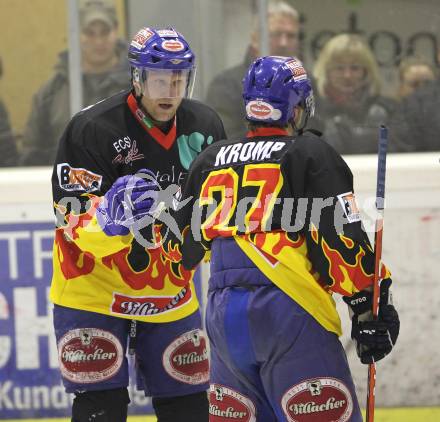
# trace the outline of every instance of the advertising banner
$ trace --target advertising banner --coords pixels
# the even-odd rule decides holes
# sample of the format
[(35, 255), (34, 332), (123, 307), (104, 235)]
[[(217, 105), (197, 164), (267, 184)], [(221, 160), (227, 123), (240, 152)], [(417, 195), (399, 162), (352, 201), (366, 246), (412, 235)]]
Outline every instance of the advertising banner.
[[(72, 395), (68, 395), (64, 392), (58, 367), (56, 345), (52, 322), (52, 305), (48, 299), (52, 270), (52, 261), (53, 223), (34, 223), (0, 224), (0, 420), (7, 419), (58, 417), (70, 415)], [(131, 386), (130, 391), (131, 401), (130, 414), (144, 414), (153, 413), (150, 400)]]

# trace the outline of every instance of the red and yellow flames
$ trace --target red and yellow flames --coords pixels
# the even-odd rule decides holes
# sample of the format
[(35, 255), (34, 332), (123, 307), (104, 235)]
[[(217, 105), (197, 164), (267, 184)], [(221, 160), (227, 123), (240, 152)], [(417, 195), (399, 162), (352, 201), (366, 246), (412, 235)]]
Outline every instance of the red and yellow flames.
[[(73, 241), (79, 237), (78, 229), (86, 227), (94, 217), (94, 211), (99, 203), (99, 197), (91, 197), (91, 207), (86, 213), (78, 215), (71, 214), (66, 217), (66, 225), (56, 230), (55, 239), (56, 250), (61, 270), (65, 279), (69, 280), (101, 270), (105, 267), (112, 270), (116, 268), (120, 274), (121, 280), (134, 290), (141, 290), (148, 286), (156, 290), (162, 290), (167, 282), (179, 287), (183, 287), (188, 284), (192, 276), (192, 271), (187, 270), (180, 264), (181, 254), (178, 244), (173, 246), (168, 242), (160, 248), (152, 249), (144, 249), (142, 253), (145, 260), (145, 268), (137, 271), (130, 265), (129, 256), (132, 251), (131, 245), (115, 253), (103, 257), (100, 262), (92, 252), (81, 250)], [(160, 245), (162, 238), (160, 232), (160, 227), (154, 229), (156, 240)]]
[(180, 264), (171, 261), (163, 255), (161, 248), (144, 250), (149, 257), (147, 266), (142, 271), (135, 271), (128, 261), (128, 256), (132, 247), (128, 247), (116, 253), (105, 257), (101, 260), (105, 266), (111, 269), (115, 266), (118, 268), (121, 277), (125, 283), (135, 290), (140, 290), (148, 286), (156, 290), (162, 290), (167, 282), (177, 286), (183, 287), (188, 284), (192, 275), (192, 271), (185, 270)]
[[(329, 264), (329, 275), (333, 282), (329, 289), (334, 292), (344, 295), (351, 295), (372, 285), (374, 277), (374, 267), (368, 272), (363, 262), (364, 257), (372, 253), (371, 248), (367, 243), (364, 247), (360, 245), (356, 245), (353, 240), (340, 234), (339, 237), (349, 251), (350, 258), (354, 256), (350, 262), (343, 257), (339, 251), (330, 247), (324, 239), (322, 239), (322, 250)], [(386, 267), (382, 264), (380, 278), (385, 278), (390, 276)]]
[[(83, 251), (72, 241), (78, 238), (77, 229), (86, 227), (92, 219), (95, 213), (96, 208), (99, 204), (100, 198), (92, 195), (88, 195), (90, 202), (90, 207), (85, 213), (79, 214), (70, 213), (65, 217), (66, 225), (56, 229), (55, 236), (55, 241), (56, 251), (61, 270), (66, 280), (89, 274), (94, 270), (95, 264), (95, 256), (90, 252)], [(67, 211), (65, 207), (55, 203), (54, 206), (58, 211), (65, 215)]]

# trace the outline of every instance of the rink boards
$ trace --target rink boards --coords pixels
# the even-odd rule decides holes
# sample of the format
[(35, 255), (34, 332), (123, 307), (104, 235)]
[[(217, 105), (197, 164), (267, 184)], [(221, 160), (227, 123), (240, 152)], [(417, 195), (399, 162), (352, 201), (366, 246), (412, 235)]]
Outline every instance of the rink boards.
[[(51, 306), (47, 299), (51, 270), (53, 223), (51, 204), (50, 169), (46, 168), (0, 170), (0, 317), (0, 420), (25, 418), (66, 417), (70, 408), (70, 398), (63, 393), (57, 368), (56, 349), (52, 331)], [(378, 366), (377, 403), (379, 407), (431, 406), (440, 404), (440, 370), (433, 357), (438, 353), (434, 345), (440, 343), (440, 332), (435, 311), (440, 307), (440, 288), (436, 279), (440, 269), (440, 168), (438, 154), (413, 154), (401, 156), (390, 156), (388, 161), (387, 190), (384, 236), (384, 259), (393, 273), (395, 301), (401, 315), (402, 331), (394, 352)], [(367, 229), (374, 224), (374, 215), (369, 208), (374, 201), (376, 160), (374, 156), (350, 157), (348, 161), (355, 176), (355, 187), (359, 204), (365, 213)], [(440, 420), (439, 409), (415, 409), (387, 410), (378, 413), (378, 421), (429, 421)], [(366, 370), (358, 361), (348, 336), (342, 337), (353, 372), (357, 390), (362, 402), (365, 396)], [(133, 413), (146, 415), (151, 412), (150, 401), (132, 388)], [(341, 315), (345, 325), (345, 332), (349, 332), (348, 319), (342, 306)], [(205, 266), (202, 279), (209, 276)], [(134, 416), (129, 421), (145, 420)], [(428, 331), (430, 342), (426, 342)]]
[[(375, 418), (375, 422), (436, 422), (440, 420), (440, 408), (398, 408), (396, 409), (376, 409)], [(128, 422), (155, 422), (158, 420), (153, 416), (133, 416), (128, 418)], [(69, 422), (69, 419), (40, 419), (24, 420), (8, 420), (3, 422), (32, 422), (36, 421), (41, 422)]]

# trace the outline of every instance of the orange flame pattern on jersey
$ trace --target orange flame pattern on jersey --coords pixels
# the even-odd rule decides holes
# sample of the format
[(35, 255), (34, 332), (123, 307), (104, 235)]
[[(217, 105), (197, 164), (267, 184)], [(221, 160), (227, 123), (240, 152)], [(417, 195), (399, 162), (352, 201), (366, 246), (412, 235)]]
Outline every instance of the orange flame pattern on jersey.
[[(84, 252), (74, 243), (67, 239), (78, 239), (77, 229), (81, 227), (86, 227), (94, 216), (95, 210), (99, 203), (100, 198), (93, 195), (87, 195), (90, 200), (90, 207), (84, 214), (77, 214), (71, 213), (65, 216), (66, 225), (56, 229), (55, 236), (55, 243), (61, 270), (66, 280), (71, 279), (91, 273), (95, 266), (95, 257), (89, 252)], [(67, 211), (67, 207), (54, 203), (54, 208), (65, 215)]]
[(55, 243), (61, 270), (66, 280), (89, 274), (93, 271), (95, 264), (95, 257), (89, 252), (84, 252), (74, 243), (67, 240), (62, 229), (57, 229), (55, 233)]
[[(137, 272), (129, 263), (129, 255), (133, 249), (129, 246), (117, 252), (102, 258), (102, 264), (110, 269), (117, 268), (122, 280), (134, 290), (140, 290), (148, 286), (156, 290), (162, 290), (167, 282), (179, 287), (185, 286), (190, 282), (193, 272), (185, 269), (180, 263), (182, 256), (178, 245), (172, 246), (169, 241), (167, 246), (155, 249), (144, 249), (145, 268)], [(88, 274), (94, 270), (95, 264), (95, 256), (89, 252), (82, 251), (74, 242), (70, 242), (66, 239), (78, 239), (78, 229), (86, 227), (94, 217), (95, 211), (100, 201), (100, 197), (89, 195), (90, 206), (84, 214), (68, 214), (65, 219), (67, 224), (56, 231), (55, 241), (57, 246), (60, 265), (65, 278), (69, 279)], [(160, 227), (155, 227), (155, 237), (157, 242), (161, 244), (162, 237), (160, 233)], [(62, 212), (63, 208), (55, 204), (56, 208)]]
[(275, 234), (275, 233), (279, 236), (277, 241), (272, 247), (270, 254), (263, 250), (267, 239), (267, 233), (263, 232), (242, 235), (243, 239), (255, 245), (259, 250), (269, 261), (274, 266), (277, 262), (276, 255), (280, 254), (284, 247), (299, 248), (304, 244), (305, 238), (301, 235), (296, 235), (299, 237), (295, 240), (291, 239), (287, 233), (282, 231), (277, 232), (271, 232), (271, 234)]
[[(372, 285), (373, 281), (373, 273), (367, 273), (363, 267), (361, 262), (366, 253), (363, 247), (359, 245), (357, 246), (358, 250), (354, 258), (353, 264), (347, 262), (339, 251), (330, 247), (324, 239), (322, 239), (322, 250), (329, 264), (329, 269), (328, 273), (333, 282), (333, 284), (328, 288), (333, 292), (349, 296)], [(339, 235), (339, 236), (348, 249), (354, 249), (355, 245), (353, 241), (350, 239)]]
[[(182, 254), (180, 250), (180, 242), (176, 241), (174, 245), (171, 239), (167, 242), (164, 241), (163, 236), (161, 230), (164, 226), (161, 224), (155, 224), (154, 227), (154, 235), (156, 244), (160, 245), (161, 251), (168, 259), (174, 263), (179, 263), (182, 259)], [(190, 228), (187, 226), (182, 232), (182, 237), (184, 238), (186, 231)]]
[(289, 236), (286, 232), (279, 232), (280, 236), (279, 239), (272, 249), (272, 254), (276, 255), (280, 253), (284, 247), (287, 247), (298, 248), (302, 246), (305, 240), (304, 236), (297, 234), (297, 239), (295, 240), (291, 239)]
[[(271, 234), (275, 234), (275, 233), (279, 235), (278, 241), (274, 244), (272, 248), (272, 252), (274, 255), (279, 254), (284, 247), (288, 247), (299, 248), (304, 242), (304, 237), (298, 234), (298, 239), (296, 240), (291, 239), (286, 232), (280, 231), (278, 232), (271, 232)], [(262, 249), (266, 242), (267, 237), (265, 232), (258, 232), (260, 233), (246, 234), (242, 236), (245, 240), (250, 242), (254, 244), (257, 248)]]
[(343, 235), (339, 235), (339, 236), (341, 240), (345, 245), (347, 248), (352, 249), (354, 246), (354, 241), (351, 239)]
[[(83, 228), (87, 226), (90, 222), (94, 216), (97, 208), (100, 202), (101, 198), (95, 195), (85, 194), (89, 199), (90, 206), (85, 213), (80, 214), (76, 214), (72, 212), (68, 214), (65, 218), (67, 224), (64, 226), (62, 228), (65, 235), (72, 239), (77, 239), (79, 235), (78, 235), (77, 231), (79, 228)], [(59, 210), (65, 214), (66, 209), (58, 204), (55, 204), (54, 207)]]
[(113, 270), (113, 263), (118, 269), (122, 280), (134, 290), (140, 290), (148, 286), (156, 290), (162, 290), (166, 282), (169, 282), (176, 286), (182, 287), (188, 284), (191, 278), (192, 271), (185, 270), (182, 266), (171, 261), (164, 256), (161, 248), (144, 250), (150, 259), (145, 259), (148, 263), (147, 267), (141, 271), (137, 271), (133, 269), (128, 261), (128, 256), (132, 248), (128, 247), (111, 255), (104, 257), (101, 262), (109, 268)]
[(319, 243), (319, 238), (318, 231), (316, 227), (312, 222), (310, 225), (310, 232), (312, 240), (317, 244)]

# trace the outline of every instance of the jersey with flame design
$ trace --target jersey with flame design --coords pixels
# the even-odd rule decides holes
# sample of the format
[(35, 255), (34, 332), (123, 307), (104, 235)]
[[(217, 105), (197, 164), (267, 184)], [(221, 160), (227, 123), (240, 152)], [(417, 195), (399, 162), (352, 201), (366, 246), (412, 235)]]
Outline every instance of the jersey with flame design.
[(52, 179), (53, 192), (58, 224), (55, 237), (53, 260), (54, 273), (51, 289), (51, 300), (58, 305), (149, 322), (165, 322), (177, 320), (194, 312), (199, 307), (192, 281), (193, 272), (170, 260), (158, 249), (146, 249), (131, 235), (110, 237), (103, 233), (96, 219), (95, 211), (103, 196), (118, 177), (135, 173), (144, 167), (153, 171), (163, 190), (172, 184), (181, 184), (192, 159), (209, 144), (225, 137), (221, 121), (211, 109), (196, 101), (184, 100), (178, 109), (176, 117), (166, 135), (149, 121), (129, 92), (122, 92), (77, 114), (67, 128), (61, 140)]
[[(235, 141), (223, 141), (209, 147), (192, 163), (182, 198), (193, 197), (192, 201), (179, 211), (176, 217), (181, 228), (191, 226), (191, 230), (186, 229), (181, 247), (184, 267), (191, 268), (198, 263), (212, 242), (221, 237), (234, 237), (238, 245), (262, 272), (320, 322), (327, 329), (340, 335), (340, 323), (332, 296), (333, 293), (349, 296), (373, 283), (374, 254), (361, 222), (354, 198), (352, 174), (345, 162), (328, 144), (313, 133), (307, 132), (295, 138), (289, 137), (278, 129), (265, 128), (249, 134), (251, 139)], [(389, 277), (388, 269), (382, 266), (382, 278)], [(164, 244), (169, 249), (174, 247), (172, 241)]]

